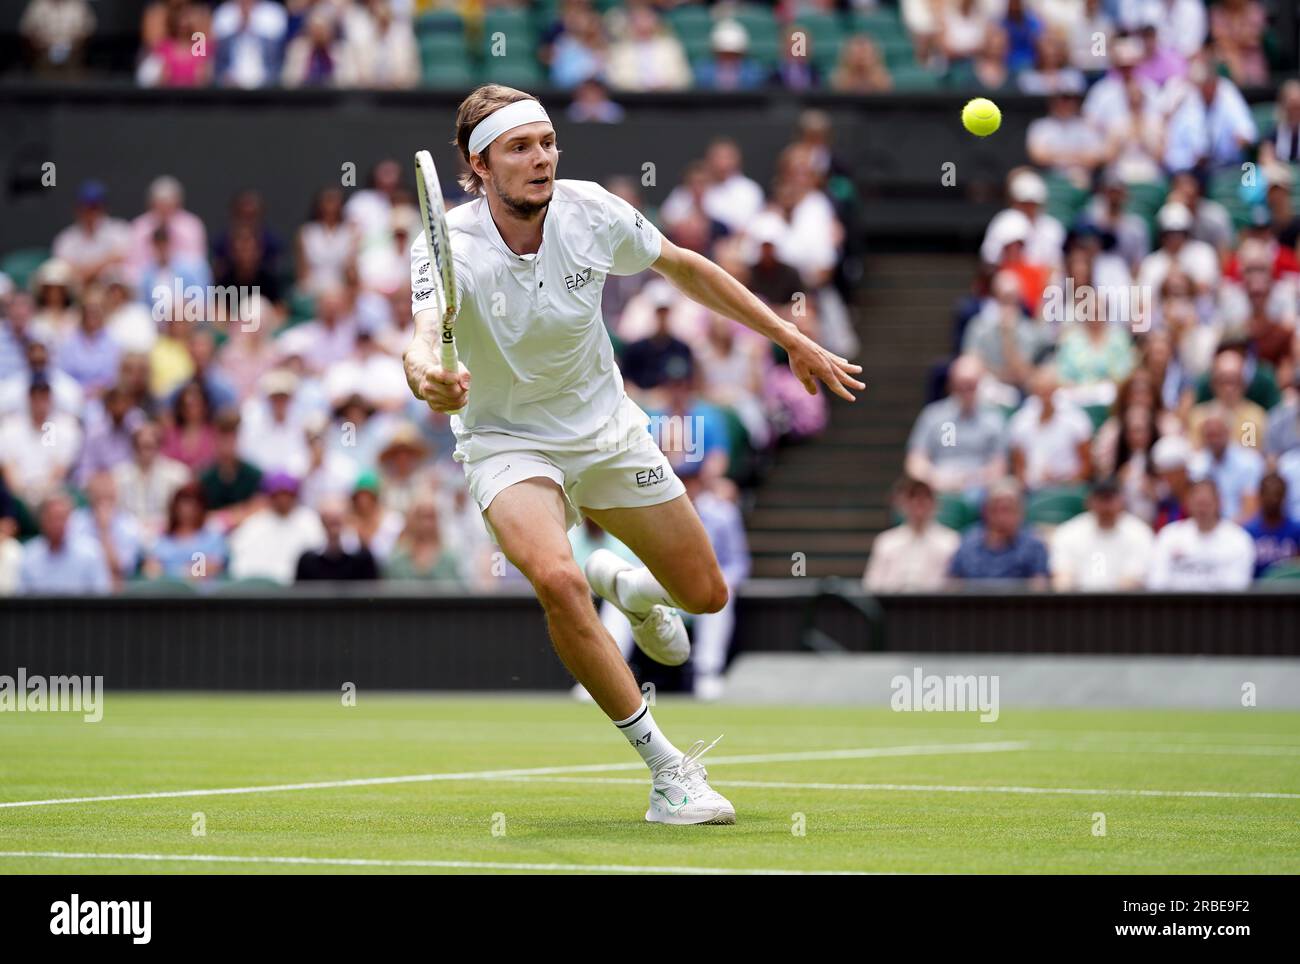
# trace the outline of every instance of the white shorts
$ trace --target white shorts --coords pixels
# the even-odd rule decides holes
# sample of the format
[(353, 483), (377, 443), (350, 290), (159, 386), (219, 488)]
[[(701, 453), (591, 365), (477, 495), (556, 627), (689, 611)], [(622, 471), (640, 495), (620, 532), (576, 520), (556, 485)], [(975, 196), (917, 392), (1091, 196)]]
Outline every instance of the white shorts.
[(649, 417), (625, 394), (617, 414), (603, 430), (585, 439), (567, 441), (558, 447), (502, 433), (474, 433), (473, 441), (474, 458), (465, 458), (458, 452), (457, 458), (463, 461), (470, 493), (478, 505), (493, 541), (498, 542), (485, 513), (494, 498), (509, 486), (530, 478), (549, 478), (563, 489), (567, 529), (571, 529), (582, 522), (580, 507), (603, 509), (649, 506), (671, 501), (685, 493), (685, 487), (647, 429)]

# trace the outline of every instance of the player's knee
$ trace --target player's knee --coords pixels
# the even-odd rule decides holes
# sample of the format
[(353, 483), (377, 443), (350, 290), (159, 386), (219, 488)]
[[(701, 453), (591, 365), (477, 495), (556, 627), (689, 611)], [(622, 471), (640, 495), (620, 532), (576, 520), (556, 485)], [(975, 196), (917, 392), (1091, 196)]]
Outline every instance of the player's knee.
[(729, 599), (729, 588), (719, 573), (712, 578), (699, 583), (687, 594), (687, 598), (679, 600), (687, 611), (695, 614), (716, 613), (725, 607)]
[(584, 576), (573, 560), (567, 559), (540, 564), (531, 575), (531, 581), (544, 608), (550, 611), (590, 602), (590, 589)]

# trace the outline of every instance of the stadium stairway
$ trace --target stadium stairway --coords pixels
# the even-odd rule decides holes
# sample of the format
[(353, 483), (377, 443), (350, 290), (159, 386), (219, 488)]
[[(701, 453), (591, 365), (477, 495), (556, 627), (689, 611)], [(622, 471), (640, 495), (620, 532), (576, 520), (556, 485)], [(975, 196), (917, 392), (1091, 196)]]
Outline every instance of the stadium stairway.
[(746, 521), (755, 578), (789, 578), (800, 552), (806, 565), (803, 575), (860, 578), (875, 534), (891, 525), (888, 491), (902, 470), (906, 438), (924, 401), (927, 373), (932, 364), (949, 353), (953, 302), (967, 292), (977, 263), (970, 255), (871, 254), (866, 258), (865, 277), (852, 313), (862, 345), (858, 356), (868, 388), (854, 405), (834, 397), (828, 430), (813, 440), (781, 448), (774, 466), (757, 491)]

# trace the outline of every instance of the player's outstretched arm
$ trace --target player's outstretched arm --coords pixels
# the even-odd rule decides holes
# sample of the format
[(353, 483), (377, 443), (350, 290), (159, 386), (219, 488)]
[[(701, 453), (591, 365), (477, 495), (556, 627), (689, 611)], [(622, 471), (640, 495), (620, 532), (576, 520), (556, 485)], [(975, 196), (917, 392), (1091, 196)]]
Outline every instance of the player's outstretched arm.
[(414, 316), (415, 328), (414, 337), (402, 357), (408, 385), (415, 396), (425, 401), (433, 410), (441, 412), (457, 412), (464, 408), (470, 384), (470, 372), (461, 364), (459, 373), (443, 372), (435, 347), (435, 334), (439, 324), (438, 312), (432, 308), (417, 312)]
[(717, 313), (740, 322), (775, 342), (787, 352), (791, 369), (810, 394), (816, 394), (816, 382), (821, 381), (834, 393), (850, 401), (856, 400), (850, 389), (863, 390), (866, 384), (852, 377), (862, 371), (861, 367), (828, 351), (800, 332), (794, 324), (779, 317), (755, 295), (723, 269), (698, 253), (676, 245), (664, 238), (660, 257), (650, 266), (691, 299)]

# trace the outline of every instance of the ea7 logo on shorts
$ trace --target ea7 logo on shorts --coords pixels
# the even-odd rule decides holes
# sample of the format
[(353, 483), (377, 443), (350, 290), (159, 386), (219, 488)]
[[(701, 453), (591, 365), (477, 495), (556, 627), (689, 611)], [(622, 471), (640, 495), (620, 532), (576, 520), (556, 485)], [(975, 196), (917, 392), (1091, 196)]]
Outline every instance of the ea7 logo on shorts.
[(664, 466), (638, 471), (635, 476), (638, 487), (647, 487), (664, 482)]
[(572, 275), (565, 275), (567, 289), (571, 291), (579, 289), (591, 282), (592, 278), (592, 268), (588, 267), (579, 271)]

